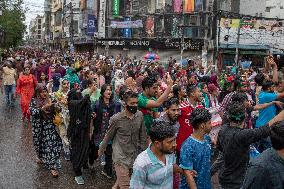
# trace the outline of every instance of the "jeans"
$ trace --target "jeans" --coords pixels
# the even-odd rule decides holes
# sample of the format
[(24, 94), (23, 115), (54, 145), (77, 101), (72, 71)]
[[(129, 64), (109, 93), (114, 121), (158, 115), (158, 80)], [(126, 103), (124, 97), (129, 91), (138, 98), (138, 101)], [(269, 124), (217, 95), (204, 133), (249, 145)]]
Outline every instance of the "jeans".
[(256, 149), (261, 153), (267, 149), (272, 147), (272, 146), (271, 142), (270, 137), (268, 137), (263, 139), (262, 139), (257, 142), (256, 145)]
[(14, 106), (15, 100), (15, 95), (14, 97), (15, 91), (15, 87), (16, 89), (15, 85), (4, 85), (5, 95), (6, 105), (9, 106)]

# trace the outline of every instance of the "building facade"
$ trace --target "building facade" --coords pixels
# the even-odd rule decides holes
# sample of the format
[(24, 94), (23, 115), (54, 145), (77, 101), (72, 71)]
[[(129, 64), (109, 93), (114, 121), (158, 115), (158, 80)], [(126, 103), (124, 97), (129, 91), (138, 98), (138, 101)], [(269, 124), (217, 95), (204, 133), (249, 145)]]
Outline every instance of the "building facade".
[(42, 47), (42, 46), (44, 42), (44, 27), (43, 29), (44, 23), (44, 17), (39, 15), (37, 15), (35, 19), (31, 20), (29, 27), (29, 38), (30, 44), (38, 47)]

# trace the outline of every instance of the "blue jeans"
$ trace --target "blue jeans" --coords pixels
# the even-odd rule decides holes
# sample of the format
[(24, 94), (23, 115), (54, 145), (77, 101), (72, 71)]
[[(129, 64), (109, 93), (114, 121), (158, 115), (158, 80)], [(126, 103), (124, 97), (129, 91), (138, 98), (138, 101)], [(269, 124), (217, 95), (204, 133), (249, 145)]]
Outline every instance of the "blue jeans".
[(270, 137), (268, 137), (263, 139), (262, 139), (256, 143), (256, 147), (259, 152), (261, 153), (267, 149), (272, 147), (272, 146), (271, 142)]
[(5, 95), (6, 105), (9, 106), (14, 106), (15, 100), (15, 95), (14, 97), (15, 91), (15, 87), (16, 89), (15, 85), (4, 85)]

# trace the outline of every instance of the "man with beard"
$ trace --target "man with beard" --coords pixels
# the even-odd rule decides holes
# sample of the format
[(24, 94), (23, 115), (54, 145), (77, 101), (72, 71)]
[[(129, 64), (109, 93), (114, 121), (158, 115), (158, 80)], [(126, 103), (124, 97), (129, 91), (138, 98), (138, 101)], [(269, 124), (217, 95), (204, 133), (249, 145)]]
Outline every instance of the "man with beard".
[(166, 189), (173, 188), (173, 173), (183, 172), (175, 163), (175, 157), (174, 153), (176, 145), (176, 131), (174, 127), (168, 123), (164, 121), (155, 120), (152, 126), (149, 131), (149, 135), (152, 143), (150, 145), (146, 150), (139, 154), (134, 163), (133, 172), (130, 183), (130, 189), (136, 189), (147, 188), (156, 189), (161, 188)]
[(176, 132), (177, 134), (180, 126), (178, 120), (179, 114), (180, 116), (179, 102), (177, 98), (172, 98), (168, 100), (164, 103), (165, 110), (166, 109), (164, 113), (159, 119), (159, 120), (164, 121), (170, 123), (176, 130)]
[(84, 184), (84, 180), (82, 176), (82, 172), (81, 169), (86, 166), (88, 157), (89, 141), (89, 137), (91, 118), (91, 104), (89, 95), (82, 97), (80, 90), (73, 88), (68, 94), (68, 106), (70, 117), (70, 123), (68, 128), (67, 135), (70, 141), (71, 147), (71, 161), (73, 165), (73, 169), (75, 173), (75, 180), (79, 186)]
[(125, 110), (116, 114), (110, 118), (109, 125), (109, 129), (100, 146), (99, 152), (98, 153), (100, 157), (103, 154), (108, 145), (111, 140), (112, 142), (113, 156), (113, 160), (117, 178), (115, 185), (113, 189), (119, 188), (122, 189), (129, 189), (130, 176), (132, 171), (132, 167), (135, 159), (139, 153), (147, 148), (146, 141), (146, 132), (142, 112), (137, 111), (137, 102), (138, 104), (137, 94), (131, 91), (129, 91), (124, 94), (123, 98), (126, 106)]
[(147, 77), (143, 79), (142, 83), (143, 93), (141, 93), (138, 97), (138, 106), (139, 110), (143, 113), (147, 133), (149, 131), (150, 127), (153, 122), (153, 120), (159, 116), (158, 112), (158, 108), (160, 108), (164, 102), (168, 97), (170, 93), (172, 88), (173, 82), (170, 75), (168, 73), (167, 78), (167, 88), (161, 96), (157, 99), (155, 97), (158, 93), (159, 87), (157, 79), (154, 77)]
[(178, 119), (180, 126), (179, 131), (177, 137), (177, 154), (179, 154), (182, 143), (193, 133), (193, 129), (189, 121), (191, 113), (197, 108), (203, 108), (202, 104), (201, 106), (202, 94), (199, 88), (195, 85), (188, 85), (186, 89), (189, 99), (186, 101), (180, 104), (180, 108), (181, 114)]

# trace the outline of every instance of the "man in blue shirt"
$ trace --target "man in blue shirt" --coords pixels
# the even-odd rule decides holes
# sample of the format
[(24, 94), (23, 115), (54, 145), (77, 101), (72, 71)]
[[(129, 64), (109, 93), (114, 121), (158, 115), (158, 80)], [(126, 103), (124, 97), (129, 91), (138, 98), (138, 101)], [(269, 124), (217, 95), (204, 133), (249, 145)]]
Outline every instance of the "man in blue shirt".
[[(185, 176), (183, 176), (180, 185), (180, 189), (211, 189), (210, 163), (211, 153), (211, 147), (210, 143), (211, 143), (210, 139), (208, 135), (212, 129), (211, 120), (211, 115), (209, 111), (203, 108), (199, 109), (196, 109), (191, 113), (190, 122), (194, 129), (193, 133), (183, 144), (181, 149), (180, 160), (180, 166), (184, 171)], [(198, 176), (194, 178), (192, 174), (189, 173), (193, 170), (197, 171)]]
[[(277, 93), (273, 92), (273, 82), (268, 80), (265, 80), (262, 84), (262, 90), (259, 94), (258, 100), (259, 98), (259, 104), (269, 103), (278, 99), (284, 98), (284, 93)], [(259, 116), (256, 122), (256, 128), (258, 128), (265, 125), (272, 119), (277, 115), (276, 109), (275, 105), (273, 105), (259, 111)], [(271, 143), (269, 138), (265, 139), (260, 140), (257, 147), (259, 152), (262, 152), (267, 149), (271, 147)]]

